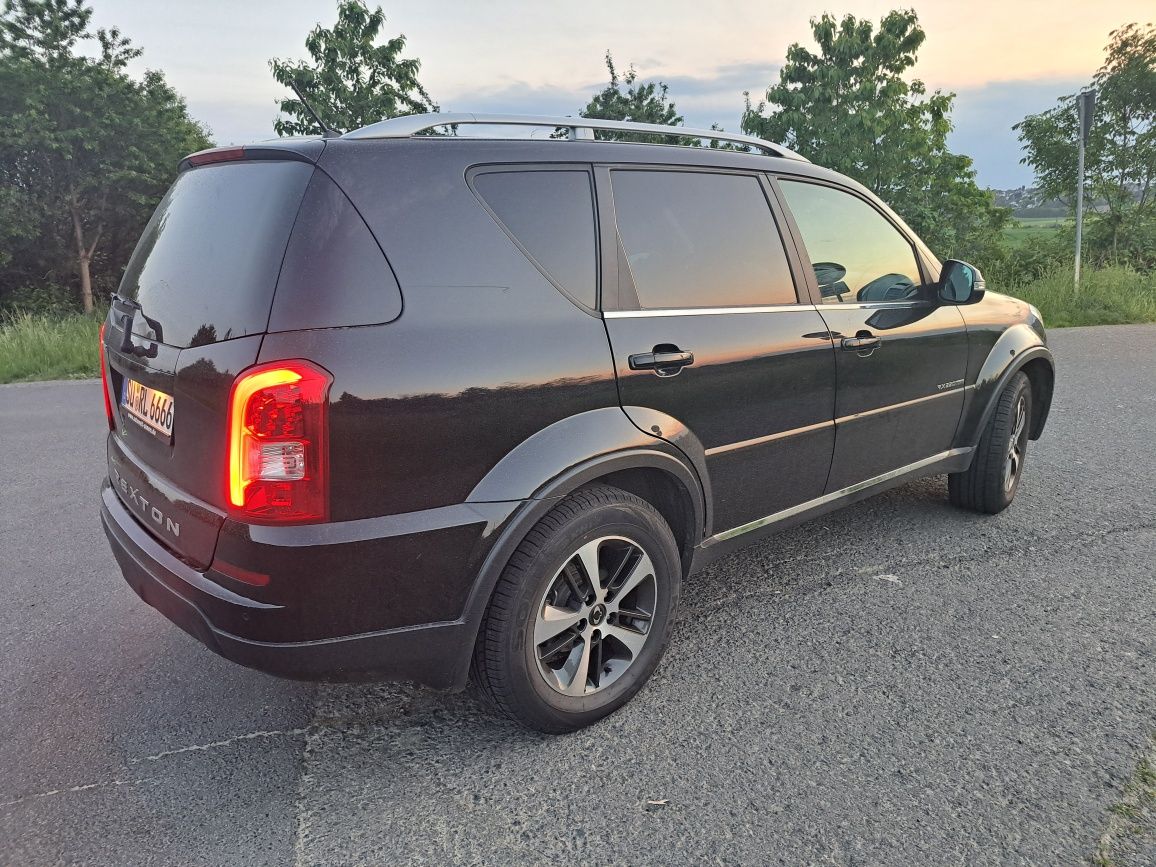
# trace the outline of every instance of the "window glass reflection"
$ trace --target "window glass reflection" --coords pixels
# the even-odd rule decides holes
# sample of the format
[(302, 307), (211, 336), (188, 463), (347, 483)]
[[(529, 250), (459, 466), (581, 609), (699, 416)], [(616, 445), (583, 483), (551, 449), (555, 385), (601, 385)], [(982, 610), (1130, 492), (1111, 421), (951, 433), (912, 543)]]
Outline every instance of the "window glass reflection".
[(921, 280), (912, 246), (883, 215), (861, 198), (833, 188), (811, 183), (780, 180), (780, 184), (806, 246), (825, 303), (904, 301), (920, 298)]

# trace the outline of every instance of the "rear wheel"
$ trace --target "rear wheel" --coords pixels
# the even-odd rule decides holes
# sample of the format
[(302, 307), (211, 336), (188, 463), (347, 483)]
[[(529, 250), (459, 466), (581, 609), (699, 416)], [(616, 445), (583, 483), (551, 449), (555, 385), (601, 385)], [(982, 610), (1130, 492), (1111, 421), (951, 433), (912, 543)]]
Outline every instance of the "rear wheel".
[(567, 497), (535, 526), (513, 555), (494, 592), (482, 624), (474, 660), (474, 678), (499, 709), (528, 727), (555, 734), (579, 729), (607, 715), (631, 699), (653, 672), (668, 642), (680, 588), (681, 562), (672, 532), (657, 511), (644, 500), (611, 486), (585, 488)]
[(968, 471), (948, 475), (949, 497), (952, 503), (960, 507), (991, 514), (1000, 512), (1011, 503), (1018, 489), (1026, 457), (1031, 421), (1032, 398), (1030, 381), (1024, 373), (1017, 373), (1005, 388), (981, 438)]

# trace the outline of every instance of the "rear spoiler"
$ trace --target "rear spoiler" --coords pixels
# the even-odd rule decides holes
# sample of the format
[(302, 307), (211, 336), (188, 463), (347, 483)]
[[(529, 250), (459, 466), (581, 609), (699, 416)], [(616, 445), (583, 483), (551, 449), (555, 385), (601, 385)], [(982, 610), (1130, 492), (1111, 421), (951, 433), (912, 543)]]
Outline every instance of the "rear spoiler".
[(315, 164), (326, 147), (326, 141), (318, 137), (309, 138), (295, 138), (241, 146), (214, 147), (196, 152), (183, 158), (178, 165), (178, 173), (201, 165), (242, 160), (287, 160), (304, 162)]

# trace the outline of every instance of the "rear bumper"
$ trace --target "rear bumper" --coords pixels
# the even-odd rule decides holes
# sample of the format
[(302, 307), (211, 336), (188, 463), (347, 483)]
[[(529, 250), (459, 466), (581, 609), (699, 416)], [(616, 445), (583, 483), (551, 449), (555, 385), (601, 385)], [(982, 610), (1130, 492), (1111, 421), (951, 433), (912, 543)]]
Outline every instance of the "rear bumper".
[(101, 520), (113, 552), (127, 582), (143, 600), (218, 654), (239, 664), (282, 677), (309, 680), (412, 680), (441, 690), (465, 685), (475, 632), (463, 621), (459, 621), (395, 628), (349, 636), (297, 642), (272, 642), (258, 640), (220, 628), (208, 611), (234, 625), (258, 621), (274, 613), (277, 607), (244, 597), (216, 583), (169, 552), (135, 521), (106, 481), (102, 489)]

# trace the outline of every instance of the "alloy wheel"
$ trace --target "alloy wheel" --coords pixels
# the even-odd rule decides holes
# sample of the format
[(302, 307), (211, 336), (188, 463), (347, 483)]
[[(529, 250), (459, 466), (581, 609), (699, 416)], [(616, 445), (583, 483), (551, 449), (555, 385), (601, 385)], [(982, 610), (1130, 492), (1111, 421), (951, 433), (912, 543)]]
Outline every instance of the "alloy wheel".
[(579, 697), (601, 691), (617, 681), (639, 657), (649, 636), (658, 597), (658, 584), (650, 557), (636, 542), (621, 536), (604, 536), (585, 543), (569, 557), (550, 582), (538, 604), (533, 625), (533, 649), (539, 673), (551, 688), (565, 695)]
[(1004, 467), (1004, 491), (1010, 491), (1015, 484), (1023, 465), (1027, 433), (1026, 427), (1027, 415), (1027, 405), (1026, 396), (1020, 395), (1016, 405), (1014, 426), (1010, 439)]

